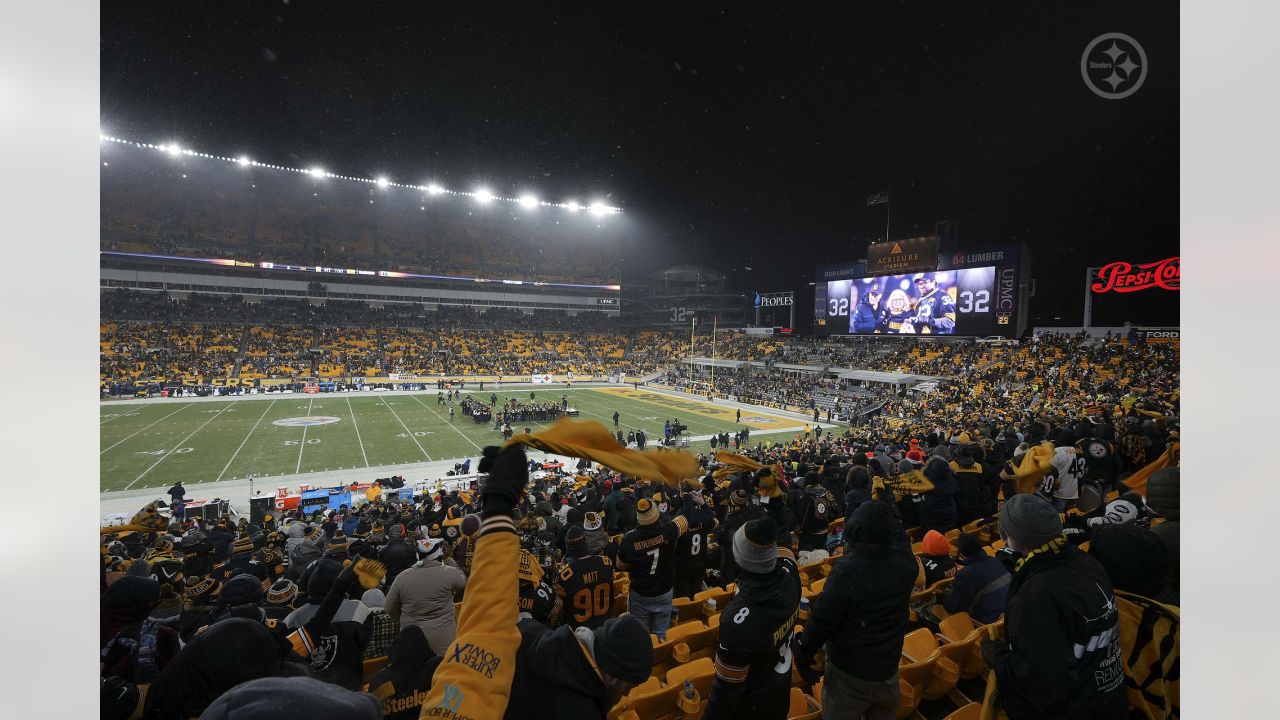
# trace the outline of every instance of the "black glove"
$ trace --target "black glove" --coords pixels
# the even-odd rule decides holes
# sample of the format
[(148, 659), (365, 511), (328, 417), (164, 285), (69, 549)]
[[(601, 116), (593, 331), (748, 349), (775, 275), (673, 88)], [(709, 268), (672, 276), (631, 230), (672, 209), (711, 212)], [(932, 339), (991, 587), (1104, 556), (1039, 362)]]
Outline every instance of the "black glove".
[(996, 659), (1002, 655), (1008, 652), (1007, 642), (1002, 641), (998, 641), (987, 638), (983, 638), (980, 644), (980, 651), (983, 658), (989, 667), (994, 668), (996, 664)]
[(481, 506), (486, 516), (503, 515), (510, 516), (525, 490), (528, 480), (528, 463), (523, 445), (515, 444), (502, 449), (497, 446), (487, 446), (477, 467), (479, 472), (488, 474), (481, 486)]
[(822, 677), (823, 673), (819, 668), (814, 667), (814, 655), (804, 648), (801, 641), (803, 633), (796, 633), (791, 640), (791, 649), (794, 662), (798, 672), (807, 685), (811, 686), (817, 683)]

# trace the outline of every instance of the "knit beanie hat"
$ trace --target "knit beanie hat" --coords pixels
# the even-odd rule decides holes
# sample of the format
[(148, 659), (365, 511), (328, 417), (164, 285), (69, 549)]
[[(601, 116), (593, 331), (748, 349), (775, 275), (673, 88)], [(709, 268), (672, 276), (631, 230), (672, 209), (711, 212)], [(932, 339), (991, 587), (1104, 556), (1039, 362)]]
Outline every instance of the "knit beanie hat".
[(417, 548), (419, 556), (424, 560), (439, 560), (443, 557), (444, 549), (444, 542), (436, 537), (422, 539), (417, 541)]
[(304, 571), (299, 583), (300, 589), (306, 593), (308, 602), (320, 603), (331, 589), (342, 569), (342, 565), (333, 559), (320, 559), (312, 562)]
[(935, 530), (929, 530), (924, 536), (922, 544), (922, 549), (924, 554), (934, 556), (945, 556), (950, 554), (950, 545), (944, 535)]
[(349, 538), (342, 533), (341, 529), (337, 529), (330, 540), (325, 552), (325, 557), (331, 557), (337, 555), (345, 556), (348, 552), (349, 548)]
[(135, 714), (139, 709), (141, 695), (137, 686), (117, 676), (110, 676), (103, 681), (100, 692), (100, 717), (104, 720), (126, 720)]
[(268, 604), (274, 605), (287, 606), (293, 604), (298, 592), (298, 587), (292, 580), (286, 579), (280, 579), (273, 584), (266, 593), (265, 600)]
[(585, 552), (586, 546), (585, 532), (582, 527), (574, 525), (570, 525), (566, 531), (564, 538), (567, 554), (575, 557)]
[(653, 663), (653, 650), (647, 629), (638, 619), (630, 615), (610, 619), (594, 631), (595, 640), (593, 646), (594, 658), (601, 671), (632, 685), (642, 683), (649, 677)]
[(924, 463), (925, 457), (923, 453), (919, 450), (911, 450), (906, 455), (905, 459), (914, 465), (920, 465)]
[(404, 530), (403, 526), (399, 524), (395, 524), (388, 528), (387, 533), (388, 538), (392, 540), (400, 540), (404, 538)]
[(728, 502), (729, 506), (741, 508), (746, 505), (748, 501), (748, 495), (746, 491), (740, 488), (740, 489), (735, 490), (729, 495)]
[(373, 588), (364, 592), (361, 597), (361, 602), (367, 606), (373, 608), (381, 608), (385, 606), (385, 594), (379, 588)]
[(643, 498), (638, 501), (636, 506), (637, 512), (637, 520), (640, 525), (649, 525), (655, 523), (659, 518), (659, 512), (657, 506), (647, 498)]
[(1026, 493), (1019, 493), (1007, 500), (1001, 510), (999, 521), (1000, 533), (1016, 543), (1023, 549), (1028, 551), (1037, 548), (1062, 534), (1061, 520), (1054, 506), (1047, 500), (1037, 495)]
[(777, 552), (775, 541), (777, 527), (773, 520), (767, 517), (747, 522), (738, 529), (733, 536), (733, 545), (734, 559), (742, 570), (753, 573), (766, 574), (771, 573), (776, 564)]
[(218, 602), (221, 590), (221, 583), (213, 578), (207, 577), (188, 576), (185, 581), (185, 598), (190, 603), (198, 605), (209, 605)]
[(129, 610), (152, 609), (159, 600), (160, 584), (149, 577), (131, 576), (126, 575), (117, 580), (108, 587), (103, 598), (103, 609), (118, 610)]
[(965, 533), (960, 536), (956, 542), (956, 546), (959, 553), (963, 558), (970, 558), (985, 554), (981, 541), (975, 534), (969, 533)]
[(241, 573), (231, 578), (222, 586), (221, 601), (228, 606), (235, 606), (247, 604), (260, 604), (263, 600), (264, 594), (261, 581), (256, 577), (247, 573)]
[(253, 552), (254, 548), (252, 540), (247, 534), (242, 532), (236, 538), (232, 546), (231, 554), (245, 554)]

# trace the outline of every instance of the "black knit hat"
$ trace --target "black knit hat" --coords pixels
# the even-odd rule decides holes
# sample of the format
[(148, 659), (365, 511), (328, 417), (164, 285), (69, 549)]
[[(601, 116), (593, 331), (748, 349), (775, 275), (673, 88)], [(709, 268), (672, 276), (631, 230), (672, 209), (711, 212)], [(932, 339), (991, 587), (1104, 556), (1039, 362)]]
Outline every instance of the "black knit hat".
[(260, 604), (263, 600), (264, 595), (261, 581), (256, 577), (247, 573), (241, 573), (226, 581), (222, 586), (221, 599), (222, 603), (228, 606), (235, 606), (247, 604)]
[(298, 592), (298, 586), (292, 581), (288, 579), (280, 579), (274, 583), (266, 593), (265, 600), (268, 604), (285, 606), (292, 604), (296, 597)]
[(342, 570), (342, 565), (336, 561), (329, 559), (320, 559), (312, 562), (304, 571), (299, 583), (300, 589), (305, 591), (308, 601), (318, 603), (322, 601), (332, 587)]
[(585, 532), (581, 526), (575, 525), (570, 525), (566, 530), (564, 538), (567, 553), (572, 556), (577, 556), (580, 552), (585, 551), (586, 547)]
[(121, 578), (112, 583), (107, 589), (103, 599), (103, 609), (117, 609), (121, 610), (145, 608), (149, 610), (159, 601), (160, 583), (148, 577), (134, 576), (130, 575)]
[(594, 631), (595, 639), (593, 648), (595, 660), (601, 671), (627, 683), (640, 684), (649, 677), (653, 663), (653, 648), (646, 628), (636, 617), (628, 615), (607, 620), (602, 626)]

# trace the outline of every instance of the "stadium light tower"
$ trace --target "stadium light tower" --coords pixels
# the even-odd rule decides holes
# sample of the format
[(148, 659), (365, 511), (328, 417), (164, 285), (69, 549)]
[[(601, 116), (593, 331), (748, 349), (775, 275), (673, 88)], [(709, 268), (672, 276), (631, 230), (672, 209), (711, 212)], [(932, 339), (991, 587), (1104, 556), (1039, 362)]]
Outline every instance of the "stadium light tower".
[(567, 210), (572, 213), (578, 212), (582, 207), (574, 200), (570, 200), (563, 204)]
[(526, 194), (520, 197), (518, 202), (523, 208), (530, 209), (536, 208), (538, 204), (538, 200), (535, 196)]
[(250, 166), (252, 161), (246, 156), (240, 156), (237, 161), (240, 166), (245, 167)]
[(172, 143), (165, 146), (165, 149), (168, 154), (172, 156), (179, 156), (182, 152), (182, 148), (176, 144)]
[(438, 184), (432, 183), (426, 186), (427, 193), (431, 195), (437, 195), (442, 193), (446, 190)]
[(476, 201), (482, 204), (486, 204), (490, 202), (495, 198), (491, 191), (486, 188), (479, 188), (474, 194)]
[(317, 178), (321, 178), (325, 176), (325, 171), (318, 167), (312, 167), (308, 172), (311, 176)]
[(609, 213), (609, 208), (602, 201), (595, 201), (590, 206), (590, 211), (593, 215), (602, 216)]

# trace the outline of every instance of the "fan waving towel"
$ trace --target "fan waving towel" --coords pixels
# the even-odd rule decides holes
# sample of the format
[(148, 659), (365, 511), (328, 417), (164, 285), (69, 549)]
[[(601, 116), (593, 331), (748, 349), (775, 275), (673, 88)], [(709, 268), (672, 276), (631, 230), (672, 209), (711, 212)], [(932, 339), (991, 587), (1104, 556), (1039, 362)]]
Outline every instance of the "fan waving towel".
[(100, 534), (115, 533), (129, 531), (148, 533), (155, 533), (166, 532), (169, 520), (159, 513), (159, 502), (153, 501), (137, 512), (128, 524), (105, 527), (100, 528)]
[(756, 472), (765, 467), (763, 464), (742, 455), (725, 451), (719, 451), (715, 453), (715, 460), (726, 466), (713, 472), (713, 478), (718, 480), (733, 474), (743, 472)]
[(662, 480), (672, 484), (682, 479), (699, 476), (700, 470), (696, 457), (687, 452), (658, 450), (642, 452), (620, 446), (615, 437), (599, 422), (588, 420), (579, 421), (563, 418), (546, 429), (535, 433), (515, 435), (503, 445), (521, 444), (555, 454), (589, 459), (623, 474), (643, 479)]
[(1165, 452), (1154, 461), (1139, 470), (1120, 482), (1130, 489), (1145, 495), (1147, 482), (1156, 471), (1168, 467), (1178, 467), (1178, 458), (1180, 450), (1180, 441), (1175, 441), (1170, 443)]

